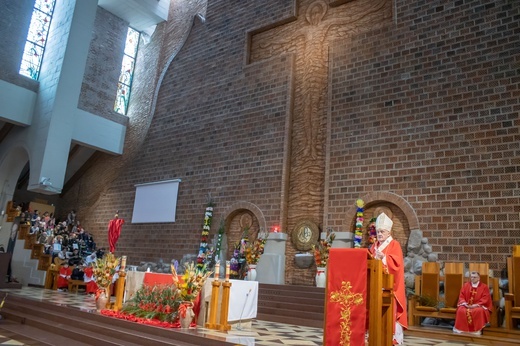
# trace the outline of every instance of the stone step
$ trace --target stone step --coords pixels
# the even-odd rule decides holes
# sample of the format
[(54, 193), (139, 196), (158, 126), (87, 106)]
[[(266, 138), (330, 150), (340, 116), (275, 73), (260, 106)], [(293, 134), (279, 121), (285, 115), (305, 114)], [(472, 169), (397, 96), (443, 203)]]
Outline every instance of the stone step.
[[(320, 320), (323, 322), (324, 316), (323, 312), (316, 312), (304, 311), (301, 309), (296, 310), (294, 309), (288, 309), (273, 307), (263, 307), (261, 310), (262, 313), (267, 315), (278, 316), (283, 317), (287, 319), (290, 319), (294, 317), (298, 317), (300, 319), (307, 319), (311, 321), (315, 321)], [(286, 323), (293, 324), (297, 324), (290, 321)], [(319, 323), (320, 326), (322, 323)], [(266, 319), (261, 319), (264, 320)]]
[(257, 319), (262, 320), (319, 328), (323, 327), (324, 315), (325, 292), (323, 288), (308, 286), (295, 286), (283, 285), (259, 284), (258, 309)]
[(58, 337), (65, 337), (78, 340), (88, 345), (123, 345), (127, 346), (142, 345), (167, 345), (192, 346), (204, 344), (210, 346), (228, 346), (234, 344), (219, 340), (206, 339), (199, 336), (175, 329), (166, 329), (130, 322), (125, 320), (107, 317), (94, 312), (83, 311), (38, 300), (26, 299), (12, 295), (10, 295), (2, 310), (2, 314), (7, 321), (15, 323), (51, 333)]
[(310, 297), (303, 295), (294, 295), (288, 296), (268, 294), (263, 293), (259, 293), (259, 301), (272, 302), (279, 302), (291, 304), (301, 304), (302, 299), (304, 299), (306, 304), (308, 305), (322, 307), (324, 306), (324, 296), (318, 297)]
[[(129, 340), (139, 339), (134, 334), (132, 338), (124, 331), (116, 331), (112, 328), (105, 328), (101, 325), (97, 325), (94, 323), (90, 323), (82, 319), (73, 318), (69, 318), (55, 314), (44, 314), (41, 310), (29, 309), (25, 306), (23, 306), (24, 311), (28, 311), (27, 313), (23, 312), (18, 309), (3, 309), (3, 315), (7, 320), (12, 321), (19, 322), (19, 324), (45, 331), (52, 331), (53, 335), (64, 337), (74, 340), (79, 340), (88, 345), (98, 345), (117, 346), (121, 345), (136, 346), (142, 345), (139, 343), (134, 343)], [(166, 344), (157, 342), (157, 345), (168, 345)], [(112, 336), (117, 334), (117, 339)], [(93, 328), (96, 325), (98, 329)], [(55, 320), (59, 318), (59, 322)]]
[(318, 305), (306, 304), (302, 304), (301, 299), (296, 303), (280, 301), (270, 300), (259, 300), (258, 304), (258, 308), (272, 308), (288, 310), (295, 311), (300, 311), (303, 313), (317, 313), (324, 314), (324, 308), (323, 301)]
[(268, 313), (258, 312), (257, 319), (259, 320), (289, 324), (306, 327), (323, 328), (323, 318), (316, 320), (312, 320), (307, 318), (307, 316), (303, 317), (297, 317), (301, 315), (296, 315), (289, 317), (276, 314), (272, 314)]
[(284, 285), (268, 284), (260, 283), (259, 286), (261, 290), (267, 292), (271, 290), (278, 293), (283, 294), (287, 294), (295, 292), (305, 292), (311, 294), (319, 294), (324, 295), (326, 289), (319, 287), (312, 286), (290, 285)]
[(48, 331), (44, 330), (14, 321), (10, 320), (3, 320), (0, 324), (0, 331), (2, 330), (10, 332), (10, 338), (18, 340), (24, 340), (25, 344), (31, 345), (54, 346), (68, 346), (72, 345), (77, 346), (89, 346), (92, 344), (85, 343), (78, 340), (56, 334), (52, 332), (54, 330)]

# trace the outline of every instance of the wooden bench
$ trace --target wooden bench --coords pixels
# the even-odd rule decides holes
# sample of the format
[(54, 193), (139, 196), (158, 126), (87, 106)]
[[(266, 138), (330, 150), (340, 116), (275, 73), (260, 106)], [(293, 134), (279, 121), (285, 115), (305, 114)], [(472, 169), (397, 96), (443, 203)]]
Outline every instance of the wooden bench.
[[(456, 307), (464, 276), (463, 271), (463, 263), (446, 263), (445, 270), (449, 275), (446, 277), (440, 277), (440, 265), (436, 262), (423, 262), (422, 275), (415, 277), (415, 295), (411, 297), (408, 306), (408, 318), (409, 326), (420, 325), (420, 319), (425, 317), (443, 319), (455, 319)], [(438, 306), (440, 299), (440, 282), (444, 281), (445, 301), (445, 306), (439, 310)], [(421, 304), (421, 299), (430, 299), (432, 304)]]
[(77, 293), (79, 288), (82, 287), (86, 289), (86, 283), (82, 280), (75, 280), (69, 279), (68, 284), (68, 291), (72, 293), (72, 292)]
[(500, 298), (499, 285), (498, 278), (489, 277), (489, 263), (469, 263), (469, 271), (470, 273), (474, 271), (478, 272), (480, 275), (480, 281), (488, 286), (491, 292), (491, 296), (493, 304), (493, 310), (490, 315), (490, 323), (491, 327), (498, 327), (498, 311)]
[(506, 329), (511, 330), (515, 329), (520, 321), (520, 245), (514, 245), (513, 250), (512, 257), (507, 258), (508, 270), (509, 293), (505, 294), (505, 321)]
[[(438, 263), (432, 262), (430, 263), (423, 263), (423, 274), (415, 277), (415, 295), (411, 296), (408, 306), (408, 320), (410, 326), (420, 325), (420, 319), (427, 317), (441, 319), (455, 319), (459, 294), (464, 282), (468, 279), (464, 277), (464, 263), (445, 263), (445, 276), (441, 277)], [(491, 327), (498, 327), (498, 315), (496, 312), (500, 297), (499, 292), (498, 278), (489, 278), (489, 265), (486, 263), (469, 263), (469, 271), (478, 271), (481, 276), (481, 282), (486, 283), (492, 292), (492, 298), (495, 311), (491, 313), (490, 321)], [(428, 298), (434, 302), (441, 302), (439, 291), (440, 287), (440, 282), (444, 282), (444, 307), (421, 305), (421, 298)]]

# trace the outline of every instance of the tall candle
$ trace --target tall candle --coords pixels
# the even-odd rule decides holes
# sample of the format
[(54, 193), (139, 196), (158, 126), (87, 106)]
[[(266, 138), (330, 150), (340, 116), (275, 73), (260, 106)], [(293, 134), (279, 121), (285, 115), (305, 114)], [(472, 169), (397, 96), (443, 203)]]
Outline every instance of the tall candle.
[(216, 263), (215, 268), (215, 272), (214, 276), (217, 280), (220, 276), (220, 263)]
[(122, 256), (120, 268), (121, 271), (124, 271), (126, 267), (126, 264), (127, 256)]
[(225, 280), (228, 281), (229, 281), (230, 273), (230, 261), (226, 261), (226, 265)]

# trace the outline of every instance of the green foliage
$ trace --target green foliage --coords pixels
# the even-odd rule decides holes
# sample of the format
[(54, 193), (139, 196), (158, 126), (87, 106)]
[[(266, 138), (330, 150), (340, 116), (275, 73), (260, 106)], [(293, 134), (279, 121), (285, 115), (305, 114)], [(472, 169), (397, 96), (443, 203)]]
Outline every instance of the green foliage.
[(433, 307), (437, 307), (439, 303), (436, 299), (430, 296), (426, 295), (423, 296), (419, 295), (414, 295), (414, 296), (416, 300), (419, 304), (421, 306)]
[(159, 286), (144, 286), (139, 289), (131, 300), (122, 308), (122, 312), (130, 314), (140, 318), (155, 319), (164, 322), (173, 322), (177, 320), (179, 306), (182, 302), (178, 288), (174, 285), (163, 285)]

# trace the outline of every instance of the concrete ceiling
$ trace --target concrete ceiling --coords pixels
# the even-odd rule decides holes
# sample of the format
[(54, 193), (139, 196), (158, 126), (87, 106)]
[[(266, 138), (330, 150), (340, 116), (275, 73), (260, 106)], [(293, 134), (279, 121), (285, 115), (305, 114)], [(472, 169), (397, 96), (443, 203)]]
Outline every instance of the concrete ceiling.
[[(156, 25), (168, 19), (168, 13), (170, 5), (170, 0), (98, 0), (98, 5), (108, 11), (120, 18), (128, 22), (130, 27), (142, 33), (145, 33), (151, 36), (154, 30)], [(70, 151), (67, 166), (63, 192), (66, 192), (102, 154), (92, 149), (86, 147), (73, 144)], [(0, 143), (16, 125), (6, 122), (0, 119)], [(18, 189), (26, 187), (29, 179), (29, 163), (21, 173), (17, 186)]]
[(150, 34), (154, 29), (157, 24), (168, 19), (168, 12), (170, 4), (170, 0), (99, 0), (98, 5), (108, 11), (120, 18), (128, 22), (130, 27), (140, 32), (144, 32)]

